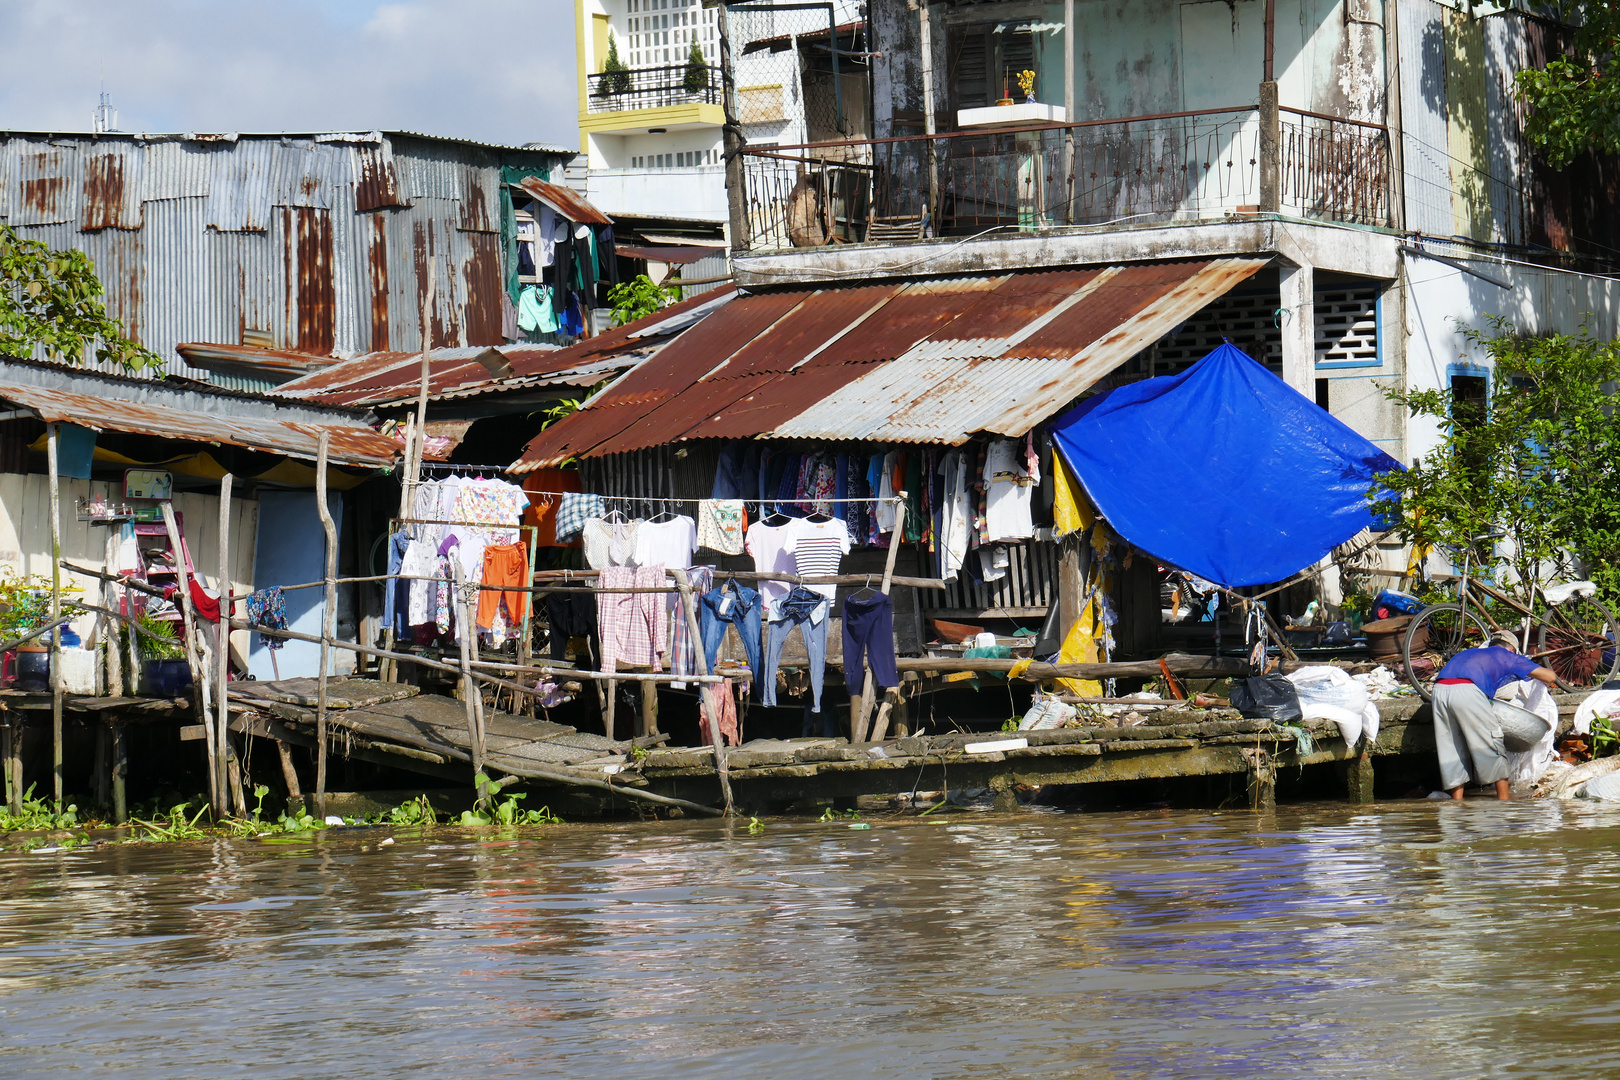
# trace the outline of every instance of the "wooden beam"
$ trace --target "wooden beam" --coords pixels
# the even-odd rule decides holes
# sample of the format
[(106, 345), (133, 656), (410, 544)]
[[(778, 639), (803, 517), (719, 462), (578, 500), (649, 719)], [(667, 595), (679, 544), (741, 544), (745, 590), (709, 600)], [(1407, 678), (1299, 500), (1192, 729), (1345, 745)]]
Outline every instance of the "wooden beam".
[[(159, 503), (175, 562), (182, 619), (182, 638), (192, 676), (197, 712), (204, 725), (212, 727), (212, 714), (207, 690), (208, 672), (202, 661), (200, 645), (190, 591), (190, 576), (186, 564), (185, 550), (170, 501)], [(211, 806), (215, 816), (228, 816), (227, 793), (220, 786), (221, 771), (217, 761), (217, 744), (213, 737), (206, 740), (206, 763), (208, 768)]]
[(325, 539), (325, 562), (323, 611), (317, 691), (317, 773), (316, 804), (317, 816), (324, 818), (326, 814), (325, 798), (327, 779), (327, 720), (329, 671), (331, 659), (331, 642), (335, 639), (336, 621), (336, 581), (337, 536), (327, 503), (327, 474), (330, 433), (323, 428), (318, 438), (315, 497)]
[[(216, 588), (219, 594), (221, 618), (217, 628), (215, 689), (217, 714), (215, 724), (217, 743), (215, 758), (221, 768), (235, 774), (229, 763), (228, 710), (229, 645), (231, 606), (231, 581), (229, 569), (229, 539), (230, 505), (233, 475), (227, 472), (221, 479), (218, 520), (218, 555)], [(246, 818), (248, 808), (243, 797), (236, 805), (237, 814)], [(240, 782), (231, 789), (233, 797), (240, 794)]]
[[(61, 563), (59, 445), (59, 423), (47, 424), (47, 444), (50, 528), (52, 551), (51, 618), (55, 622), (61, 618)], [(63, 694), (60, 651), (61, 647), (60, 624), (50, 633), (49, 682), (52, 698), (52, 748), (54, 801), (59, 812), (64, 802), (63, 745)]]

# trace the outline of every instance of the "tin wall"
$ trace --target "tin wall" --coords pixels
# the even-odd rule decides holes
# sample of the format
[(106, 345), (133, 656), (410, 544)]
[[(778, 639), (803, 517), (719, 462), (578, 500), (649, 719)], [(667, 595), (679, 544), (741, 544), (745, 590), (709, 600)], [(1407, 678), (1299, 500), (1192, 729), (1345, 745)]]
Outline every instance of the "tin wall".
[(24, 237), (89, 254), (104, 284), (109, 313), (123, 321), (131, 336), (165, 359), (167, 372), (230, 387), (259, 390), (265, 383), (190, 368), (174, 351), (179, 341), (241, 342), (248, 330), (268, 334), (275, 348), (342, 354), (420, 347), (421, 312), (429, 272), (437, 277), (432, 321), (434, 345), (499, 345), (504, 254), (499, 232), (501, 166), (525, 166), (545, 176), (561, 170), (570, 152), (493, 147), (396, 133), (362, 135), (178, 137), (0, 134), (0, 216)]

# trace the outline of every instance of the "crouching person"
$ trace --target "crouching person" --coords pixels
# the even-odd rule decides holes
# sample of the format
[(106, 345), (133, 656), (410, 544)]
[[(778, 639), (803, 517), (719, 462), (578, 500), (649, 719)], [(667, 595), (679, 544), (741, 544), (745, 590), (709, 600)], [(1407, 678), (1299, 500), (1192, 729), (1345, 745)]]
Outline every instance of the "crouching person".
[(1492, 709), (1495, 693), (1505, 684), (1525, 678), (1535, 678), (1555, 689), (1556, 673), (1519, 654), (1514, 637), (1508, 632), (1497, 632), (1487, 647), (1465, 650), (1455, 655), (1439, 674), (1433, 688), (1432, 707), (1442, 787), (1456, 800), (1462, 800), (1470, 775), (1480, 785), (1494, 784), (1498, 800), (1509, 800), (1509, 763), (1501, 729)]

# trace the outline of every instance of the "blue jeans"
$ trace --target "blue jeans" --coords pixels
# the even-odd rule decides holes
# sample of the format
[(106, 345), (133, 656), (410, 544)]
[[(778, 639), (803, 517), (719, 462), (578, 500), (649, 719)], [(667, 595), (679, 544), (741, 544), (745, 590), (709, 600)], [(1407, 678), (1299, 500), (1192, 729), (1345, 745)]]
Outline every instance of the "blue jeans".
[[(713, 673), (718, 652), (728, 626), (735, 625), (744, 647), (756, 686), (761, 682), (761, 621), (762, 599), (757, 591), (732, 583), (699, 596), (698, 610), (701, 639), (709, 672)], [(728, 595), (731, 601), (729, 608), (722, 614), (723, 601)]]
[[(824, 671), (828, 629), (831, 621), (829, 600), (797, 585), (778, 605), (777, 615), (768, 626), (765, 653), (765, 670), (760, 701), (767, 706), (776, 706), (776, 679), (783, 647), (792, 628), (799, 625), (807, 652), (812, 693), (812, 712), (819, 713), (824, 679)], [(822, 605), (829, 605), (818, 622), (811, 622), (811, 614)]]

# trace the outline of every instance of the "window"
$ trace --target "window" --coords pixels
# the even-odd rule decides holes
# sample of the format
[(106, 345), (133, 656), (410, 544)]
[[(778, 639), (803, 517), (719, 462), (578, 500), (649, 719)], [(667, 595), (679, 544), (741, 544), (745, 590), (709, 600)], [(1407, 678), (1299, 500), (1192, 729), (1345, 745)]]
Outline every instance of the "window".
[(1316, 404), (1324, 410), (1330, 410), (1329, 397), (1330, 381), (1325, 378), (1316, 378), (1315, 383), (1315, 396)]
[(1486, 418), (1487, 411), (1488, 377), (1482, 374), (1451, 374), (1451, 388), (1453, 395), (1453, 418), (1459, 427), (1470, 428), (1479, 426)]

